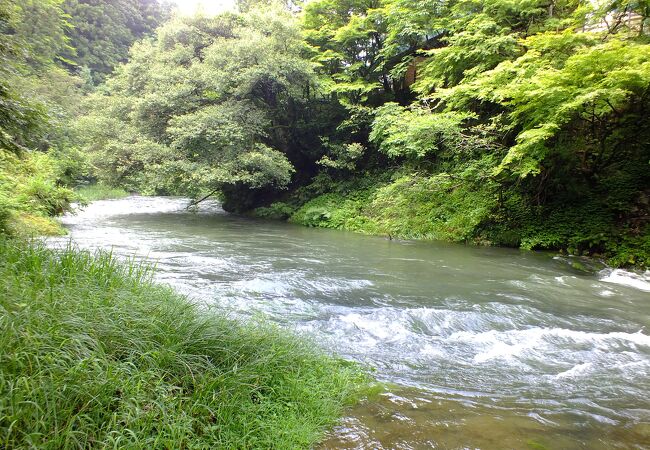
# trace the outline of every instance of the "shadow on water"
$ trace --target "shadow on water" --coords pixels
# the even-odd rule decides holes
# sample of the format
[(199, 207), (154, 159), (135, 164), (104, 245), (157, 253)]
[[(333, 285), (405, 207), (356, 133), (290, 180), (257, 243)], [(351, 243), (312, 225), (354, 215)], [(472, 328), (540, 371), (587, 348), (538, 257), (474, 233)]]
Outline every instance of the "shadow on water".
[[(73, 240), (83, 248), (112, 248), (118, 255), (145, 257), (157, 261), (159, 279), (211, 307), (225, 308), (242, 318), (263, 314), (286, 327), (308, 335), (333, 352), (375, 368), (377, 377), (393, 387), (378, 399), (357, 406), (323, 443), (321, 448), (481, 448), (485, 449), (650, 448), (650, 281), (647, 275), (605, 271), (590, 274), (573, 269), (566, 259), (515, 250), (438, 243), (404, 242), (337, 231), (314, 229), (227, 215), (215, 203), (203, 205), (197, 214), (185, 211), (186, 199), (133, 197), (121, 200), (96, 202), (77, 215), (63, 218)], [(53, 239), (53, 246), (67, 241)]]

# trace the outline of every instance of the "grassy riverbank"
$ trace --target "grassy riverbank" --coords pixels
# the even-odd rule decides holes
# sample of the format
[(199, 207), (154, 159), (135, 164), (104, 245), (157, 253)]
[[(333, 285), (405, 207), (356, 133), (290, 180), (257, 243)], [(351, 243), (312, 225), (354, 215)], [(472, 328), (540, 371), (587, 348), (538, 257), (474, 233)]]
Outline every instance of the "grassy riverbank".
[(650, 228), (642, 207), (630, 207), (639, 218), (629, 218), (617, 209), (623, 201), (611, 201), (617, 194), (622, 198), (633, 197), (633, 193), (612, 190), (606, 199), (587, 195), (580, 204), (572, 204), (570, 199), (557, 198), (553, 203), (543, 207), (533, 207), (512, 192), (503, 194), (502, 199), (496, 186), (459, 182), (457, 178), (441, 174), (430, 175), (399, 171), (393, 174), (380, 171), (344, 180), (321, 176), (308, 185), (289, 192), (269, 206), (255, 209), (251, 214), (259, 217), (285, 220), (306, 226), (338, 229), (405, 239), (430, 240), (512, 247), (534, 250), (555, 250), (569, 254), (604, 258), (611, 266), (647, 268), (650, 264)]
[(121, 188), (116, 188), (101, 184), (88, 184), (90, 185), (85, 185), (75, 188), (75, 193), (82, 199), (87, 202), (110, 199), (118, 199), (127, 197), (130, 194), (125, 190)]
[(339, 416), (342, 407), (356, 399), (368, 379), (357, 367), (322, 354), (310, 344), (264, 323), (245, 324), (199, 308), (168, 288), (151, 282), (151, 268), (137, 263), (120, 263), (108, 253), (91, 254), (70, 249), (56, 254), (38, 244), (23, 244), (4, 239), (0, 240), (0, 445), (4, 448), (277, 448), (307, 448), (319, 439), (323, 430)]

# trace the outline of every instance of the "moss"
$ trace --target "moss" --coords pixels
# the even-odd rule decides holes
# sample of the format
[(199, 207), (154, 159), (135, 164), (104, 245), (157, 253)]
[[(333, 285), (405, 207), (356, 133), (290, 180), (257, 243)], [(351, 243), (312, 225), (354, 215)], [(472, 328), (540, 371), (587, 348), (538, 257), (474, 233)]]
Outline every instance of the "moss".
[(67, 232), (56, 218), (20, 212), (11, 215), (7, 221), (6, 230), (9, 235), (25, 238), (37, 236), (58, 236), (65, 235)]

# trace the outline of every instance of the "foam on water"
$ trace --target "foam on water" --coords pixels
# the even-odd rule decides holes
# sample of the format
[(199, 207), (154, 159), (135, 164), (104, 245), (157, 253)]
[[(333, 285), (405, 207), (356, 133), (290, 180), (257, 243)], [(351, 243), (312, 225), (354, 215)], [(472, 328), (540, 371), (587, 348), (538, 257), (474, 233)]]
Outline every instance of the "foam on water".
[(650, 270), (643, 273), (636, 273), (620, 269), (605, 269), (600, 272), (600, 280), (603, 282), (616, 284), (640, 290), (646, 292), (650, 292)]
[(573, 378), (586, 376), (590, 371), (593, 367), (593, 363), (581, 363), (583, 364), (578, 364), (574, 366), (570, 369), (562, 372), (556, 375), (556, 378)]
[[(569, 395), (579, 392), (599, 397), (600, 402), (615, 402), (622, 391), (603, 387), (608, 380), (626, 380), (623, 388), (640, 394), (650, 388), (650, 337), (641, 330), (633, 333), (617, 331), (607, 333), (552, 327), (508, 328), (518, 320), (499, 315), (500, 308), (488, 307), (473, 311), (425, 308), (403, 309), (383, 307), (331, 315), (327, 320), (311, 320), (299, 327), (310, 334), (326, 337), (326, 343), (344, 355), (367, 362), (381, 368), (379, 377), (391, 381), (397, 380), (410, 385), (441, 391), (460, 392), (458, 380), (462, 379), (462, 392), (485, 392), (489, 395), (526, 395), (533, 384), (538, 395), (556, 396), (559, 391)], [(592, 384), (585, 386), (575, 384), (576, 380), (588, 377)], [(494, 384), (494, 377), (498, 377), (498, 383)]]

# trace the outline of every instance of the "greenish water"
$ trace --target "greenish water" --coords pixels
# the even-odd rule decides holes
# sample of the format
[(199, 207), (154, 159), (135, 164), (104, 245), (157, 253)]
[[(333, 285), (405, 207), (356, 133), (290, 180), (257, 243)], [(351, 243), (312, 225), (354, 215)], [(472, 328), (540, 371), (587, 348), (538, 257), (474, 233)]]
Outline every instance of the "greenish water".
[[(196, 213), (185, 211), (185, 199), (131, 197), (126, 199), (95, 202), (77, 215), (63, 218), (73, 241), (83, 248), (112, 248), (118, 255), (147, 257), (158, 262), (158, 278), (210, 306), (225, 308), (242, 317), (264, 314), (284, 326), (310, 336), (330, 351), (375, 368), (377, 379), (390, 383), (389, 391), (373, 401), (355, 407), (322, 444), (322, 448), (563, 449), (650, 448), (650, 276), (606, 269), (590, 275), (572, 269), (569, 259), (515, 250), (417, 242), (401, 242), (337, 231), (312, 229), (227, 215), (215, 204), (206, 204)], [(62, 245), (66, 239), (51, 239), (52, 245)]]

